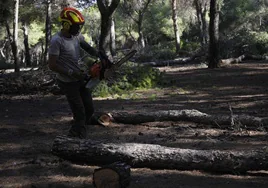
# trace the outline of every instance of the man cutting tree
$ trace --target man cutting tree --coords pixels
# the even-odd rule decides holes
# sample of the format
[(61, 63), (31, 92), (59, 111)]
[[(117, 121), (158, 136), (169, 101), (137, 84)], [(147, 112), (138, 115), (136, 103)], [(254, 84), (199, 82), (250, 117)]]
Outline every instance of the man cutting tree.
[[(134, 56), (137, 51), (133, 50), (131, 51), (118, 61), (116, 63), (112, 63), (105, 54), (104, 52), (100, 51), (99, 52), (89, 45), (84, 39), (80, 32), (85, 22), (81, 13), (77, 10), (67, 6), (61, 13), (59, 19), (62, 24), (62, 30), (53, 36), (50, 44), (49, 53), (49, 68), (57, 73), (57, 78), (59, 86), (66, 96), (73, 114), (74, 123), (69, 131), (68, 135), (72, 137), (87, 138), (87, 134), (86, 125), (91, 125), (91, 118), (94, 112), (94, 110), (91, 93), (93, 87), (102, 79), (111, 77), (116, 69), (117, 69), (124, 63)], [(79, 66), (80, 52), (80, 48), (84, 49), (89, 54), (100, 59), (100, 63), (96, 63), (91, 66), (90, 69), (85, 72), (81, 70)], [(103, 124), (99, 120), (98, 123)]]
[[(62, 25), (62, 29), (56, 34), (52, 38), (50, 43), (49, 54), (49, 59), (48, 63), (51, 70), (57, 73), (57, 80), (59, 86), (66, 96), (73, 114), (74, 123), (70, 129), (68, 136), (74, 137), (85, 138), (87, 137), (87, 132), (86, 125), (90, 124), (91, 117), (94, 112), (94, 110), (91, 93), (85, 86), (85, 78), (87, 77), (87, 73), (82, 71), (79, 66), (78, 62), (80, 57), (80, 47), (86, 51), (89, 54), (95, 57), (99, 57), (98, 52), (86, 42), (85, 42), (84, 38), (80, 33), (85, 21), (81, 13), (77, 9), (69, 7), (65, 7), (60, 14), (59, 19)], [(100, 66), (93, 66), (89, 72), (91, 77), (99, 76), (100, 72)]]

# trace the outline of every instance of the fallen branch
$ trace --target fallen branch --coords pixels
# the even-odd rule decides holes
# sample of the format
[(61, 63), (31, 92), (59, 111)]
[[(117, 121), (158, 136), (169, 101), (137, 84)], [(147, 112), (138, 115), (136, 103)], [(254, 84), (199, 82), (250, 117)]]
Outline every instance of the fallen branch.
[(89, 140), (75, 139), (59, 136), (54, 141), (52, 149), (53, 154), (65, 159), (75, 162), (81, 162), (87, 164), (108, 164), (119, 161), (125, 162), (133, 167), (145, 167), (157, 169), (167, 169), (190, 170), (201, 170), (205, 171), (229, 173), (230, 172), (242, 172), (258, 170), (268, 170), (268, 151), (267, 149), (240, 151), (201, 150), (185, 149), (167, 147), (158, 145), (134, 143), (106, 143)]

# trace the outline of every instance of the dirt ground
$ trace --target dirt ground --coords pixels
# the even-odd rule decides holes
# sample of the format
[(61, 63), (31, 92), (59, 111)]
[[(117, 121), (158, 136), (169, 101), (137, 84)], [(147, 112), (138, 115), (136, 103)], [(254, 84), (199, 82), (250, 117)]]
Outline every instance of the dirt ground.
[[(92, 172), (100, 166), (77, 165), (54, 156), (51, 152), (53, 141), (57, 135), (65, 135), (68, 131), (72, 117), (65, 96), (48, 94), (40, 94), (36, 95), (1, 95), (0, 100), (0, 187), (26, 187), (37, 188), (80, 187), (92, 187)], [(118, 97), (101, 99), (95, 97), (95, 107), (97, 111), (111, 112), (116, 111), (144, 111), (194, 109), (210, 114), (230, 114), (230, 106), (234, 114), (243, 114), (261, 117), (268, 117), (268, 90), (267, 86), (268, 70), (268, 61), (248, 62), (226, 68), (211, 70), (194, 65), (186, 65), (178, 67), (169, 67), (161, 68), (165, 73), (166, 88), (133, 92), (123, 99)], [(249, 150), (267, 146), (268, 140), (267, 130), (262, 127), (257, 127), (251, 131), (240, 125), (234, 129), (209, 128), (201, 124), (190, 122), (168, 122), (150, 122), (138, 125), (132, 125), (114, 124), (108, 128), (97, 125), (91, 125), (89, 135), (90, 139), (96, 140), (107, 137), (111, 141), (130, 142), (158, 144), (173, 147), (198, 149), (241, 150)], [(250, 172), (242, 175), (237, 173), (229, 174), (215, 174), (201, 171), (155, 170), (144, 168), (131, 168), (131, 188), (193, 188), (198, 187), (243, 188), (268, 187), (268, 171)]]

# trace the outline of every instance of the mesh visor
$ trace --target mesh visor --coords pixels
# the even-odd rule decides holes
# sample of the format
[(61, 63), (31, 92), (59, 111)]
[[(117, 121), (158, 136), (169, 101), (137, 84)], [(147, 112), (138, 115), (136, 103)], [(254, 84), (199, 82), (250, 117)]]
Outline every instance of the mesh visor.
[(84, 25), (82, 24), (74, 24), (70, 26), (70, 34), (73, 35), (78, 35), (81, 31)]

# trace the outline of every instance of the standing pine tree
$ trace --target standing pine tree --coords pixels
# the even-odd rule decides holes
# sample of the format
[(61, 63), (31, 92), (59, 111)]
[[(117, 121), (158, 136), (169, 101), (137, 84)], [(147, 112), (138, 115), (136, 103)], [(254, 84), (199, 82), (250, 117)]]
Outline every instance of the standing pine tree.
[(209, 44), (209, 63), (208, 68), (216, 68), (218, 67), (219, 59), (219, 7), (218, 0), (211, 0), (210, 3), (210, 14), (209, 31), (209, 35), (210, 39)]

